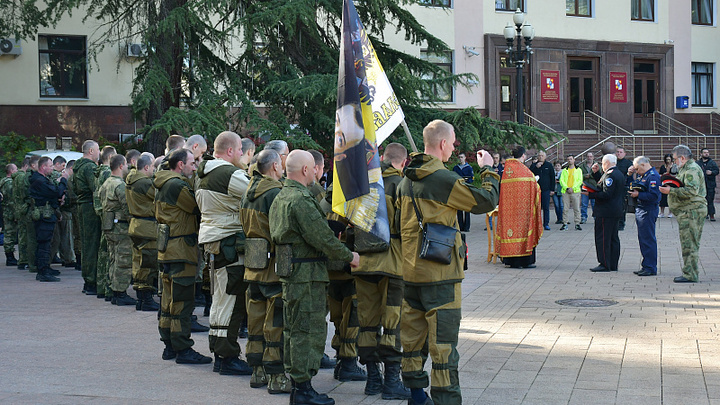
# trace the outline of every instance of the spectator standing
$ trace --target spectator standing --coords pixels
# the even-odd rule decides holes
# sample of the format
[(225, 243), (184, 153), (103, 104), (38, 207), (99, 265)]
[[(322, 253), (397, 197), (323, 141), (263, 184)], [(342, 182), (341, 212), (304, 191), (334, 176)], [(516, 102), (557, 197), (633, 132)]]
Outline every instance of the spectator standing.
[[(461, 153), (458, 155), (460, 162), (452, 169), (464, 179), (465, 179), (466, 183), (472, 184), (474, 179), (474, 173), (473, 169), (466, 161), (466, 157), (465, 153)], [(470, 227), (470, 212), (464, 211), (458, 211), (457, 215), (460, 232), (468, 232)]]
[[(593, 172), (592, 168), (595, 163), (594, 160), (594, 155), (591, 151), (586, 154), (586, 159), (584, 163), (580, 164), (579, 167), (581, 169), (583, 181), (588, 183), (593, 186), (597, 186), (596, 180), (593, 176)], [(595, 200), (590, 200), (588, 196), (582, 193), (581, 202), (581, 219), (580, 224), (583, 224), (587, 222), (588, 214), (588, 207), (590, 206), (593, 210), (594, 215), (595, 204)]]
[[(678, 171), (677, 165), (674, 164), (672, 154), (666, 154), (664, 157), (664, 164), (660, 166), (658, 173), (662, 176), (663, 174), (668, 173), (673, 175), (677, 175)], [(659, 205), (659, 217), (661, 218), (665, 217), (665, 210), (668, 206), (667, 195), (661, 193), (661, 199)], [(668, 218), (672, 218), (673, 214), (668, 211)]]
[(701, 151), (701, 158), (698, 163), (702, 169), (704, 175), (706, 190), (707, 212), (710, 221), (715, 221), (715, 210), (714, 203), (716, 183), (716, 177), (720, 172), (718, 166), (710, 157), (709, 149), (703, 148)]
[(560, 184), (560, 177), (562, 173), (562, 164), (559, 160), (554, 163), (555, 177), (555, 187), (554, 192), (552, 196), (554, 206), (557, 220), (556, 220), (555, 224), (563, 224), (563, 209), (562, 192), (562, 188)]
[(581, 219), (580, 200), (583, 175), (581, 170), (575, 167), (574, 155), (567, 155), (567, 167), (562, 172), (560, 178), (560, 186), (562, 193), (563, 207), (564, 205), (563, 216), (563, 224), (560, 230), (567, 230), (569, 222), (569, 218), (570, 208), (574, 213), (575, 230), (581, 230), (580, 224), (582, 223)]
[(553, 165), (550, 162), (546, 161), (546, 152), (540, 151), (537, 156), (537, 162), (532, 164), (530, 168), (531, 172), (536, 176), (538, 176), (537, 182), (540, 187), (541, 197), (541, 204), (543, 215), (543, 226), (544, 230), (550, 230), (549, 224), (550, 214), (549, 206), (551, 197), (555, 194), (555, 181)]

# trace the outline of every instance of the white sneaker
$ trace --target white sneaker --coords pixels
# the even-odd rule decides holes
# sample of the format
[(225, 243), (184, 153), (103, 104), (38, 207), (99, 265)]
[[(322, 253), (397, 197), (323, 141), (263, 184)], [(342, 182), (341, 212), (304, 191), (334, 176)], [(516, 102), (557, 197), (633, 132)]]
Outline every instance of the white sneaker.
[(669, 214), (668, 217), (668, 218), (672, 218), (673, 216), (673, 214)]
[(659, 213), (658, 218), (663, 218), (666, 216), (664, 214), (660, 214)]

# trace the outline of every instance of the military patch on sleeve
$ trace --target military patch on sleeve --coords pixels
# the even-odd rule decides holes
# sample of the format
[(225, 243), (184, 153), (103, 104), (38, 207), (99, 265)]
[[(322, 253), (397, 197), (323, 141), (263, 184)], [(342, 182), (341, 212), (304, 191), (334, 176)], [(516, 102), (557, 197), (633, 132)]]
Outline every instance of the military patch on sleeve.
[(613, 182), (613, 179), (609, 177), (605, 179), (605, 185), (608, 187), (612, 186)]
[(656, 182), (655, 180), (651, 180), (650, 183), (650, 187), (653, 188), (651, 187), (656, 187)]

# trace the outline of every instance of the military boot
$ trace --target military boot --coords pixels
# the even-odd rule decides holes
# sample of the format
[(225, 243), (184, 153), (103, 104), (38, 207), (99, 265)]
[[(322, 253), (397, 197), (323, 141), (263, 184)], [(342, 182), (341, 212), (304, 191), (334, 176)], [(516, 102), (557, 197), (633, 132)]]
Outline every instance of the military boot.
[(323, 353), (323, 355), (321, 359), (320, 368), (323, 369), (331, 369), (336, 368), (337, 364), (336, 360), (335, 359), (331, 359), (327, 354)]
[(370, 362), (366, 364), (367, 374), (367, 380), (366, 385), (364, 391), (365, 395), (373, 395), (380, 394), (383, 390), (383, 378), (379, 367), (379, 363), (374, 362)]
[(214, 357), (213, 368), (213, 372), (219, 373), (222, 360), (219, 355), (218, 356), (215, 352)]
[(290, 393), (292, 390), (291, 383), (287, 376), (283, 373), (279, 374), (271, 374), (269, 378), (268, 385), (268, 394), (279, 394)]
[(171, 345), (166, 343), (166, 346), (163, 351), (162, 355), (162, 359), (165, 360), (171, 360), (176, 358), (177, 357), (177, 353), (171, 346)]
[(253, 388), (259, 388), (264, 386), (268, 384), (268, 379), (262, 366), (253, 366), (253, 371), (250, 380), (250, 386)]
[(410, 390), (405, 387), (400, 378), (400, 373), (401, 363), (385, 363), (385, 377), (382, 389), (382, 398), (386, 400), (403, 400), (412, 398)]
[(212, 362), (212, 359), (197, 352), (190, 347), (183, 350), (177, 351), (177, 356), (175, 360), (176, 364), (208, 364)]
[(113, 291), (113, 297), (111, 301), (113, 305), (121, 306), (130, 305), (136, 305), (136, 300), (132, 298), (124, 291), (118, 292), (120, 291)]
[(14, 252), (6, 252), (6, 266), (17, 266), (18, 262), (16, 258), (14, 256)]
[(314, 390), (311, 384), (311, 381), (307, 381), (302, 383), (293, 382), (292, 383), (292, 388), (290, 396), (290, 405), (334, 405), (336, 402), (325, 394), (321, 394)]
[(253, 375), (253, 369), (243, 360), (241, 360), (237, 357), (227, 357), (221, 359), (219, 374), (224, 375)]
[(201, 324), (197, 321), (197, 316), (195, 315), (191, 315), (191, 332), (208, 332), (210, 328)]
[(157, 311), (159, 308), (159, 304), (153, 300), (152, 296), (152, 292), (148, 290), (142, 290), (137, 292), (138, 298), (138, 303), (135, 310), (139, 310), (148, 312)]
[(367, 381), (367, 376), (365, 372), (359, 365), (357, 362), (357, 358), (340, 358), (339, 361), (338, 380), (342, 382), (353, 381)]
[(57, 277), (51, 274), (50, 273), (47, 268), (40, 271), (36, 274), (36, 279), (37, 281), (46, 282), (57, 282), (62, 281)]

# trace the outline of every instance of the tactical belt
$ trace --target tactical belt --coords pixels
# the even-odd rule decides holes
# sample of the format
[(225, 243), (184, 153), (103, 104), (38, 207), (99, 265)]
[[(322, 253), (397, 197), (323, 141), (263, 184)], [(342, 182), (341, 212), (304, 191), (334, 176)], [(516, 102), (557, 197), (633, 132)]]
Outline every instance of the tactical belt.
[(175, 236), (171, 236), (168, 238), (169, 240), (174, 239), (187, 237), (192, 236), (194, 236), (198, 235), (194, 233), (192, 234), (181, 235)]
[(151, 221), (156, 222), (156, 218), (154, 217), (141, 217), (133, 215), (132, 217), (136, 219), (146, 220), (150, 220)]
[(327, 257), (318, 257), (316, 258), (293, 258), (291, 259), (291, 263), (303, 263), (322, 262), (326, 262), (328, 261)]
[(116, 219), (116, 222), (119, 223), (127, 223), (130, 221), (124, 220)]

